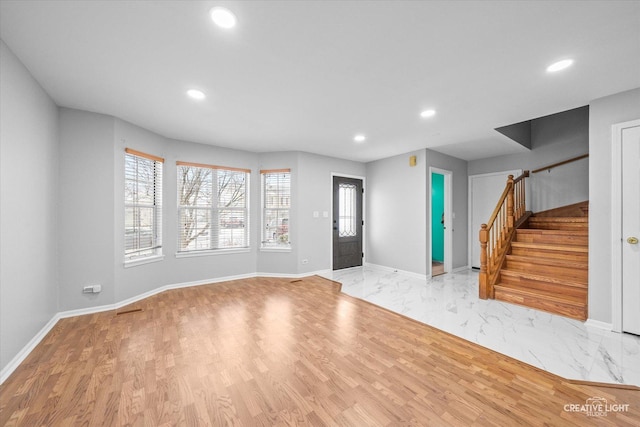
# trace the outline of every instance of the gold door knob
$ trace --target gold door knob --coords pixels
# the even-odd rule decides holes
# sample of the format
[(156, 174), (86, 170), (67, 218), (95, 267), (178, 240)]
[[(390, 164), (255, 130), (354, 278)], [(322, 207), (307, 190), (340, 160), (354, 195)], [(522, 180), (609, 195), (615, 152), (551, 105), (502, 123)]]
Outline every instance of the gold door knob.
[(629, 237), (627, 240), (628, 243), (631, 244), (638, 244), (639, 241), (638, 238), (634, 237)]

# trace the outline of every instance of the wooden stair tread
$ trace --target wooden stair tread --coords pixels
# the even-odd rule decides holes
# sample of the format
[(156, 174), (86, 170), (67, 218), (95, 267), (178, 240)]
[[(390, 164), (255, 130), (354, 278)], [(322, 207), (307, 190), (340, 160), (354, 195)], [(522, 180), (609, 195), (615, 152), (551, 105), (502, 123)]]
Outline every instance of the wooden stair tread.
[(527, 272), (509, 269), (502, 269), (500, 274), (507, 276), (524, 278), (530, 280), (535, 280), (535, 281), (551, 283), (564, 286), (568, 286), (587, 290), (587, 283), (579, 281), (578, 280), (565, 277), (556, 276), (552, 276)]
[(588, 217), (536, 217), (535, 214), (529, 218), (529, 221), (538, 222), (547, 222), (568, 223), (588, 223), (589, 219)]
[(538, 264), (552, 266), (565, 267), (569, 267), (577, 269), (588, 269), (588, 263), (584, 262), (544, 257), (532, 257), (513, 255), (506, 255), (507, 261), (511, 260), (512, 261), (525, 263)]
[(588, 253), (588, 246), (584, 245), (567, 245), (551, 244), (543, 243), (521, 242), (514, 241), (510, 244), (514, 247), (536, 249), (552, 251), (561, 251), (581, 253)]
[(582, 237), (583, 236), (588, 236), (588, 230), (558, 230), (550, 229), (528, 228), (521, 228), (516, 230), (516, 234), (532, 234), (555, 235), (578, 236)]
[(542, 298), (548, 301), (575, 306), (581, 308), (585, 308), (587, 303), (586, 298), (582, 297), (567, 295), (558, 295), (558, 294), (546, 291), (534, 289), (529, 289), (518, 286), (500, 283), (493, 287), (498, 291), (502, 290), (502, 291), (520, 295), (533, 297)]

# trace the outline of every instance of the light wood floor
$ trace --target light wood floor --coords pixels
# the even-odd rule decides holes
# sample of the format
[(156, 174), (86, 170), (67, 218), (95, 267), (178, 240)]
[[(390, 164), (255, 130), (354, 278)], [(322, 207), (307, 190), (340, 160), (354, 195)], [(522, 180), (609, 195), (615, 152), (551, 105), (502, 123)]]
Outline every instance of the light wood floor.
[[(48, 426), (71, 425), (101, 426), (208, 426), (337, 425), (341, 426), (416, 425), (442, 426), (587, 425), (640, 426), (640, 391), (573, 384), (545, 372), (417, 322), (340, 293), (335, 283), (315, 276), (303, 280), (253, 279), (167, 291), (119, 311), (142, 310), (118, 315), (113, 311), (61, 320), (0, 389), (0, 426)], [(630, 404), (629, 411), (596, 418), (563, 410), (567, 404), (583, 404), (592, 397), (606, 398), (609, 404)]]
[(442, 262), (434, 261), (432, 259), (432, 277), (433, 277), (444, 274), (445, 273), (444, 269), (444, 265)]

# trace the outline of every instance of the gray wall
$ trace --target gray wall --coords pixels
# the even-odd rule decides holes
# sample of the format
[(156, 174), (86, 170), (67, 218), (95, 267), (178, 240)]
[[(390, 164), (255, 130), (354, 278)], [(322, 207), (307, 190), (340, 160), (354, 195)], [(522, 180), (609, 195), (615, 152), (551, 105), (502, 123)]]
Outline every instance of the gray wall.
[[(368, 215), (367, 240), (367, 262), (421, 274), (428, 274), (427, 261), (431, 259), (431, 249), (427, 247), (430, 230), (427, 213), (430, 208), (430, 203), (428, 199), (429, 167), (435, 167), (452, 171), (454, 226), (453, 239), (453, 267), (457, 268), (467, 265), (467, 162), (453, 157), (426, 149), (368, 163), (366, 168), (367, 182), (366, 202)], [(409, 158), (412, 154), (417, 156), (417, 166), (409, 167)]]
[[(60, 108), (60, 141), (59, 152), (60, 158), (59, 191), (59, 307), (60, 311), (114, 303), (115, 290), (114, 271), (114, 225), (113, 150), (114, 118), (107, 116), (83, 111)], [(99, 294), (82, 294), (82, 287), (90, 284), (101, 284), (104, 290)]]
[(618, 123), (640, 119), (640, 88), (591, 101), (590, 106), (589, 145), (590, 153), (589, 162), (590, 166), (589, 179), (590, 183), (589, 196), (590, 204), (589, 223), (589, 318), (608, 323), (612, 323), (611, 276), (611, 190), (612, 186), (611, 177), (611, 125)]
[(0, 198), (0, 369), (4, 368), (31, 339), (48, 323), (57, 311), (57, 254), (58, 136), (58, 108), (4, 43), (0, 40)]
[[(332, 173), (347, 176), (365, 176), (366, 168), (364, 163), (350, 161), (306, 153), (300, 153), (296, 185), (297, 190), (296, 194), (298, 203), (295, 220), (298, 224), (296, 229), (297, 235), (294, 242), (298, 247), (298, 273), (310, 272), (332, 268), (331, 250), (332, 226), (332, 215), (331, 211), (332, 199)], [(312, 217), (314, 210), (319, 212), (319, 218)], [(328, 212), (329, 217), (325, 218), (321, 215), (324, 211)], [(307, 260), (308, 264), (302, 264), (302, 260)], [(369, 183), (365, 182), (365, 186), (369, 187)]]
[[(467, 172), (468, 162), (460, 159), (427, 149), (426, 152), (426, 160), (427, 188), (431, 187), (429, 172), (429, 166), (452, 171), (452, 211), (455, 217), (453, 218), (452, 245), (453, 258), (452, 263), (453, 269), (463, 267), (468, 265), (468, 178)], [(429, 241), (430, 225), (426, 227), (427, 233), (427, 242)], [(430, 247), (426, 258), (431, 259)], [(427, 200), (429, 210), (431, 209), (430, 200)], [(428, 221), (427, 217), (424, 221)]]
[[(313, 218), (313, 211), (331, 211), (331, 172), (353, 175), (365, 175), (365, 164), (304, 153), (276, 153), (260, 154), (169, 139), (119, 119), (89, 112), (61, 108), (60, 241), (60, 311), (78, 309), (118, 302), (153, 290), (161, 286), (256, 273), (293, 274), (331, 268), (329, 249), (331, 233), (330, 218)], [(177, 258), (177, 190), (176, 161), (184, 161), (252, 169), (250, 183), (250, 248), (247, 252)], [(124, 151), (127, 147), (165, 158), (163, 174), (163, 259), (152, 263), (125, 267), (123, 257), (124, 205)], [(291, 252), (260, 252), (260, 168), (292, 168)], [(101, 284), (104, 290), (99, 294), (82, 294), (82, 287), (91, 284)]]
[[(531, 170), (581, 155), (589, 152), (589, 110), (587, 106), (532, 120), (531, 127), (532, 150), (528, 152), (470, 161), (468, 167), (468, 175), (474, 175), (516, 169)], [(532, 175), (528, 180), (527, 197), (528, 209), (537, 212), (586, 200), (589, 198), (589, 159), (584, 159), (552, 169), (550, 172), (544, 171)]]

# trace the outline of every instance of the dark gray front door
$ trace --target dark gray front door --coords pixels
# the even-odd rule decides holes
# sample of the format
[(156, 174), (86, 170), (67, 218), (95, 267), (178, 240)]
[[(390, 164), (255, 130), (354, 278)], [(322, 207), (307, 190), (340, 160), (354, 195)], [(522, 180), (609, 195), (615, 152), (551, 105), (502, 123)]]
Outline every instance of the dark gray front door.
[(362, 265), (363, 256), (362, 247), (362, 230), (363, 226), (362, 215), (362, 199), (363, 189), (362, 180), (358, 179), (334, 176), (333, 181), (333, 270), (335, 270)]

